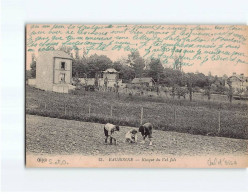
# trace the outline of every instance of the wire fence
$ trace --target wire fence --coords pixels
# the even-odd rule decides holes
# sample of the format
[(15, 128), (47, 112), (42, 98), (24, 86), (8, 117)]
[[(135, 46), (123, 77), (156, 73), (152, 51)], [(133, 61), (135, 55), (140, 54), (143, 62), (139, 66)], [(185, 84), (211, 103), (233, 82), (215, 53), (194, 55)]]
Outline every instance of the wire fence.
[(248, 117), (241, 112), (231, 112), (227, 110), (210, 110), (206, 108), (196, 107), (188, 107), (162, 104), (157, 104), (157, 106), (145, 106), (129, 104), (115, 104), (100, 102), (96, 103), (78, 102), (53, 101), (42, 101), (37, 100), (33, 101), (27, 101), (26, 108), (27, 114), (35, 114), (44, 116), (77, 120), (97, 122), (112, 122), (121, 125), (134, 126), (138, 127), (139, 125), (150, 121), (156, 129), (176, 131), (187, 133), (209, 135), (216, 135), (220, 136), (248, 139)]

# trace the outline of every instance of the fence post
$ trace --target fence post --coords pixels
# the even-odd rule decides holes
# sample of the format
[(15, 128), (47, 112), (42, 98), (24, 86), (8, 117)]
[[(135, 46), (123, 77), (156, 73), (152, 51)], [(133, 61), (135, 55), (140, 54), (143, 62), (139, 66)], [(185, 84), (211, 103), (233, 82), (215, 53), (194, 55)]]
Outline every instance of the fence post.
[(112, 114), (113, 106), (111, 104), (111, 111), (110, 114), (112, 118), (113, 112)]
[(89, 104), (89, 117), (91, 113), (91, 104)]
[(218, 135), (220, 133), (221, 129), (221, 114), (219, 110), (218, 112)]
[(66, 116), (67, 113), (66, 104), (64, 104), (64, 113)]
[(142, 126), (143, 122), (143, 107), (141, 107), (141, 118), (140, 123)]
[(174, 106), (174, 124), (176, 124), (176, 108)]
[(47, 105), (45, 101), (45, 111), (47, 109)]

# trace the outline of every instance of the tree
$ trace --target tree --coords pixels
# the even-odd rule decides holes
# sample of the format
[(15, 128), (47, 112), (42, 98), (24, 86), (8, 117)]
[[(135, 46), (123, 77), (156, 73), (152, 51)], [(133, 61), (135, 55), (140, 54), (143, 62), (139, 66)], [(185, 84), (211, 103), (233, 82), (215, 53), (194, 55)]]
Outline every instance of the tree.
[(175, 84), (172, 86), (171, 92), (171, 96), (173, 97), (174, 100), (176, 93), (176, 88), (179, 86)]
[(186, 97), (187, 92), (188, 94), (188, 90), (182, 87), (178, 86), (175, 88), (175, 92), (178, 97), (179, 100), (181, 96), (182, 97), (185, 99)]
[(195, 80), (194, 73), (189, 73), (185, 75), (187, 86), (187, 88), (189, 92), (190, 101), (192, 101), (193, 92), (193, 88), (195, 84)]
[(206, 80), (207, 79), (205, 75), (202, 73), (196, 73), (195, 75), (194, 73), (195, 81), (195, 86), (202, 88), (203, 88), (207, 85)]
[(88, 77), (86, 73), (84, 74), (84, 78), (86, 89), (88, 85)]
[(158, 96), (160, 93), (160, 87), (159, 89), (161, 75), (163, 74), (164, 69), (160, 60), (161, 59), (158, 59), (152, 58), (149, 64), (149, 69), (146, 71), (149, 77), (152, 77), (155, 82), (156, 82), (156, 86), (157, 94)]
[(241, 98), (244, 92), (244, 89), (237, 89), (237, 95)]
[(89, 66), (88, 68), (87, 59), (85, 58), (79, 58), (77, 59), (78, 58), (72, 60), (72, 75), (73, 77), (77, 75), (79, 78), (83, 78), (85, 74), (89, 73), (88, 72)]
[(31, 62), (30, 69), (31, 67), (31, 76), (32, 78), (36, 78), (36, 61), (32, 61), (34, 62)]
[(135, 75), (135, 77), (140, 78), (138, 77), (142, 77), (142, 74), (145, 66), (145, 62), (143, 58), (140, 55), (138, 51), (134, 52), (130, 52), (132, 53), (128, 55), (128, 59), (127, 61), (130, 65), (130, 67), (134, 69)]
[(206, 94), (208, 96), (208, 100), (212, 99), (211, 98), (211, 94), (213, 90), (214, 91), (213, 89), (214, 85), (212, 88), (213, 83), (216, 81), (216, 77), (211, 76), (211, 72), (208, 77), (206, 79), (205, 96)]
[(113, 64), (113, 68), (119, 72), (120, 77), (124, 83), (127, 83), (135, 78), (135, 72), (131, 67), (126, 65), (127, 64), (122, 63), (124, 62), (119, 60), (117, 62), (116, 60)]
[(217, 93), (222, 94), (226, 94), (227, 90), (228, 92), (228, 87), (226, 86), (225, 85), (222, 81), (221, 83), (216, 85), (217, 89), (216, 90)]
[(101, 73), (97, 72), (95, 74), (95, 79), (94, 84), (96, 86), (94, 87), (98, 89), (99, 85), (99, 80), (100, 74)]
[(230, 103), (232, 103), (233, 95), (234, 91), (232, 87), (232, 81), (228, 79), (227, 81), (228, 87), (229, 85), (229, 90), (227, 95), (229, 99)]
[(180, 54), (179, 56), (175, 56), (174, 59), (173, 69), (177, 70), (182, 71), (182, 57)]
[(118, 76), (116, 76), (115, 81), (115, 89), (116, 95), (119, 99), (119, 80)]
[(112, 62), (111, 59), (104, 55), (100, 55), (94, 54), (95, 55), (91, 55), (87, 60), (88, 68), (88, 75), (90, 78), (94, 78), (96, 73), (99, 72), (101, 72), (111, 67), (112, 66)]
[(149, 64), (149, 69), (147, 71), (148, 76), (152, 77), (155, 82), (158, 83), (159, 83), (160, 80), (160, 76), (163, 74), (164, 68), (160, 60), (161, 59), (153, 59), (155, 58), (151, 59), (150, 63)]
[(36, 78), (36, 58), (34, 52), (32, 55), (32, 61), (30, 65), (31, 71), (31, 76), (32, 78)]
[(76, 89), (80, 89), (81, 87), (81, 82), (77, 75), (74, 77), (73, 76), (72, 83), (75, 87), (76, 85)]
[(108, 85), (108, 79), (109, 78), (105, 77), (104, 82), (104, 87), (105, 89), (103, 90), (107, 91)]
[(185, 73), (182, 72), (178, 70), (175, 70), (171, 68), (164, 68), (163, 72), (164, 73), (160, 74), (160, 84), (161, 84), (172, 87), (175, 83), (176, 84), (180, 86), (185, 86), (187, 83), (187, 81)]
[(228, 77), (225, 73), (222, 78), (222, 84), (225, 86), (227, 83), (226, 84)]
[(203, 95), (206, 95), (208, 98), (209, 101), (211, 98), (211, 86), (205, 86), (205, 89)]
[(79, 48), (78, 50), (77, 46), (75, 46), (75, 59), (80, 59), (79, 52)]
[(122, 65), (121, 61), (118, 60), (118, 61), (113, 62), (113, 68), (119, 72), (123, 69), (123, 63)]
[(28, 79), (32, 78), (31, 74), (31, 70), (26, 70), (25, 80), (28, 81)]

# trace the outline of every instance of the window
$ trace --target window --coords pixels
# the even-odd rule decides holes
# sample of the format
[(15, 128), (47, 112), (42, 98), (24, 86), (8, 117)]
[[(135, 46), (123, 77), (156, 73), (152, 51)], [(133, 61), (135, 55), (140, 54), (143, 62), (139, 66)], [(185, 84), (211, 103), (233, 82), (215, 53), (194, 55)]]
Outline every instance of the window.
[(61, 69), (64, 70), (65, 70), (65, 62), (61, 62)]

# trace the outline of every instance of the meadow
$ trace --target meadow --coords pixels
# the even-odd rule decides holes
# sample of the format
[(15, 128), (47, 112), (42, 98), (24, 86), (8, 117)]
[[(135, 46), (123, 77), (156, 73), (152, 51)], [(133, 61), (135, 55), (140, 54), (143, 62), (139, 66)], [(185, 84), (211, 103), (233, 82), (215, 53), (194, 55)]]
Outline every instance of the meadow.
[(240, 156), (247, 157), (248, 153), (248, 144), (247, 140), (225, 138), (221, 137), (214, 137), (198, 135), (192, 135), (184, 133), (180, 133), (167, 131), (154, 131), (153, 133), (154, 139), (153, 146), (149, 146), (148, 139), (145, 144), (139, 143), (142, 139), (141, 134), (138, 134), (138, 144), (130, 144), (125, 142), (125, 133), (133, 128), (126, 126), (121, 126), (119, 132), (115, 135), (118, 141), (118, 145), (104, 144), (103, 124), (88, 122), (61, 119), (44, 117), (31, 115), (26, 115), (26, 150), (27, 154), (37, 154), (41, 157), (41, 154), (61, 155), (70, 155), (77, 154), (87, 156), (104, 156), (113, 155), (117, 156), (125, 155), (158, 156), (166, 156), (170, 155), (181, 156), (211, 156), (215, 155), (236, 156)]
[(155, 129), (202, 135), (225, 137), (243, 139), (248, 139), (248, 107), (246, 103), (233, 103), (217, 101), (207, 101), (199, 99), (191, 101), (183, 99), (149, 96), (145, 96), (121, 94), (118, 98), (114, 92), (91, 91), (78, 90), (71, 94), (61, 94), (53, 92), (47, 92), (26, 85), (26, 114), (45, 116), (48, 117), (99, 123), (106, 123), (108, 122), (124, 126), (138, 127), (140, 123), (151, 122)]

